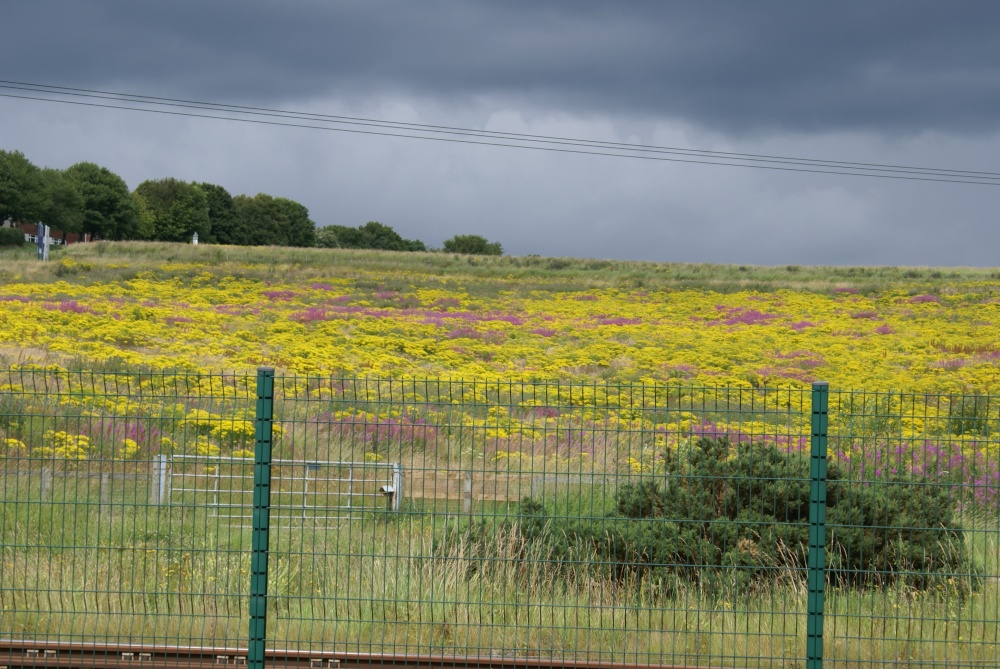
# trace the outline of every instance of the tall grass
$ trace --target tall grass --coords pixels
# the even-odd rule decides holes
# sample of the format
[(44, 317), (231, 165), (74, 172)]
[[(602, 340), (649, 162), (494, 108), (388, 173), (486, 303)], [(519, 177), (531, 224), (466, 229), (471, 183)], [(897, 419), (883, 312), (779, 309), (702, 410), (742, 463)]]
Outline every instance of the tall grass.
[[(342, 277), (358, 279), (361, 287), (368, 273), (391, 272), (399, 277), (399, 287), (461, 285), (473, 295), (495, 296), (501, 291), (529, 292), (537, 289), (574, 291), (600, 288), (655, 289), (691, 288), (727, 292), (754, 290), (766, 292), (785, 289), (825, 292), (847, 288), (870, 294), (892, 287), (927, 289), (958, 280), (976, 281), (1000, 278), (995, 270), (976, 268), (789, 266), (757, 266), (698, 263), (674, 263), (523, 256), (480, 257), (445, 253), (417, 253), (340, 249), (303, 249), (279, 247), (240, 247), (147, 242), (95, 242), (54, 250), (49, 264), (36, 261), (33, 248), (0, 249), (0, 282), (22, 280), (41, 282), (61, 280), (80, 283), (133, 279), (139, 272), (152, 270), (167, 277), (206, 271), (221, 276), (242, 276), (274, 281)], [(60, 261), (71, 259), (75, 266)]]
[[(272, 531), (269, 579), (270, 643), (275, 647), (380, 652), (566, 658), (647, 663), (770, 666), (798, 664), (804, 657), (806, 589), (802, 572), (788, 571), (757, 592), (705, 592), (683, 583), (666, 590), (649, 578), (611, 578), (591, 554), (581, 553), (568, 565), (521, 541), (516, 523), (484, 515), (472, 521), (442, 514), (369, 512), (331, 525), (311, 528), (276, 526)], [(211, 516), (207, 508), (195, 506), (146, 507), (139, 489), (131, 499), (100, 506), (92, 487), (76, 485), (81, 499), (64, 494), (61, 502), (41, 502), (22, 481), (17, 500), (8, 489), (0, 522), (4, 587), (0, 588), (0, 633), (37, 638), (243, 645), (247, 622), (250, 530)], [(964, 596), (892, 588), (827, 592), (826, 656), (840, 667), (890, 663), (995, 664), (999, 612), (996, 521), (977, 524), (966, 534), (970, 552), (986, 560), (987, 576), (981, 589)], [(470, 540), (488, 533), (489, 542)]]

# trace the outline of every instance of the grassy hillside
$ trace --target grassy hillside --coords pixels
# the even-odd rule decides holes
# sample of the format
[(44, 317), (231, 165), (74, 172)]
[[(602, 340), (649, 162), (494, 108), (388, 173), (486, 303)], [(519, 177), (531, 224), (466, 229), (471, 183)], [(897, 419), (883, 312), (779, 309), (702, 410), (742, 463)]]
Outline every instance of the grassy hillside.
[[(145, 269), (160, 269), (165, 264), (208, 264), (214, 274), (235, 274), (269, 280), (317, 279), (332, 276), (352, 277), (367, 272), (395, 272), (418, 285), (437, 282), (444, 273), (456, 281), (480, 283), (509, 290), (529, 291), (539, 286), (549, 290), (584, 290), (598, 288), (644, 289), (703, 289), (717, 292), (799, 290), (828, 293), (838, 288), (854, 288), (865, 294), (893, 288), (910, 288), (920, 291), (945, 288), (957, 281), (1000, 281), (1000, 271), (990, 268), (875, 267), (767, 266), (696, 263), (667, 263), (532, 256), (478, 257), (444, 253), (410, 253), (341, 249), (307, 249), (268, 247), (237, 247), (141, 242), (99, 242), (54, 250), (53, 260), (68, 258), (94, 266), (88, 280), (125, 280)], [(53, 262), (49, 267), (35, 261), (34, 247), (0, 250), (0, 284), (17, 280), (51, 281), (65, 276)]]

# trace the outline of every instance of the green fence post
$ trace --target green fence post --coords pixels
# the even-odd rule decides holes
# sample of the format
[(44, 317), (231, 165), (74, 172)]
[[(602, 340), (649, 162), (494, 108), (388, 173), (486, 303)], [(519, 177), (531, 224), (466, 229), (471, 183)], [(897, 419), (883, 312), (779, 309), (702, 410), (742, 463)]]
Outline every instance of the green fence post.
[(827, 455), (828, 408), (828, 384), (824, 382), (815, 382), (812, 387), (809, 531), (807, 623), (807, 656), (806, 669), (822, 669), (823, 659), (823, 633), (825, 578), (825, 542)]
[(248, 669), (264, 669), (264, 656), (266, 637), (268, 559), (269, 539), (269, 514), (271, 473), (274, 381), (274, 368), (259, 367), (257, 377), (257, 391), (255, 429), (255, 446), (250, 583), (250, 608), (248, 658)]

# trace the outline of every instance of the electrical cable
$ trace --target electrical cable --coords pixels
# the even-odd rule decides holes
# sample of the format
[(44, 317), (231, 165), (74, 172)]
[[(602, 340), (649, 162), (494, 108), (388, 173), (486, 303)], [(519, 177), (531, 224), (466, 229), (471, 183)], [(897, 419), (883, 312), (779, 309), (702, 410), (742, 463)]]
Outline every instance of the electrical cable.
[(886, 168), (892, 170), (908, 170), (934, 174), (940, 176), (975, 175), (1000, 178), (1000, 173), (990, 172), (935, 168), (786, 157), (762, 154), (749, 154), (612, 142), (553, 136), (480, 130), (456, 127), (391, 121), (358, 117), (341, 116), (266, 108), (151, 96), (0, 80), (0, 88), (4, 88), (118, 100), (223, 111), (230, 111), (315, 120), (320, 120), (416, 130), (485, 136), (493, 136), (504, 139), (521, 139), (527, 141), (551, 140), (598, 147), (644, 151), (680, 152), (686, 154), (737, 159), (761, 159), (819, 166), (844, 166), (858, 169), (867, 168)]
[[(757, 154), (746, 154), (613, 142), (411, 123), (236, 105), (0, 80), (0, 89), (60, 97), (45, 97), (0, 93), (0, 97), (179, 116), (347, 133), (554, 152), (659, 161), (825, 174), (978, 185), (1000, 185), (1000, 173), (977, 171), (798, 158)], [(207, 114), (178, 111), (174, 109), (188, 109), (213, 113)], [(104, 100), (108, 103), (88, 102), (80, 100)], [(143, 105), (139, 107), (110, 103), (125, 103)], [(286, 121), (304, 121), (310, 123), (292, 123)]]

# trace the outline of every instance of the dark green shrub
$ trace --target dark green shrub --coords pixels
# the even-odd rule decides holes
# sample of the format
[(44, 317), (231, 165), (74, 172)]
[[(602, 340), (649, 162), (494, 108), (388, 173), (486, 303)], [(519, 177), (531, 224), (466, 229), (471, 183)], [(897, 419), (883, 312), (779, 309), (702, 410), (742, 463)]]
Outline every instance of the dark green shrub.
[(25, 235), (19, 228), (8, 228), (0, 227), (0, 246), (20, 246), (25, 244)]
[[(526, 544), (541, 544), (554, 561), (573, 561), (589, 553), (614, 576), (636, 575), (666, 582), (684, 581), (708, 592), (747, 593), (778, 581), (802, 581), (808, 563), (809, 460), (801, 455), (783, 453), (773, 446), (740, 443), (733, 451), (727, 440), (703, 438), (680, 461), (670, 463), (670, 476), (624, 485), (616, 492), (614, 512), (604, 517), (588, 518), (554, 514), (536, 500), (525, 499), (520, 506), (519, 527)], [(828, 473), (827, 540), (828, 579), (834, 584), (864, 588), (897, 584), (924, 590), (946, 582), (953, 591), (970, 592), (979, 581), (964, 544), (963, 533), (954, 518), (949, 489), (922, 481), (884, 480), (868, 483), (842, 479), (838, 468), (831, 466)]]
[(950, 398), (948, 413), (948, 431), (957, 436), (970, 435), (985, 435), (989, 434), (991, 414), (996, 416), (995, 404), (991, 413), (990, 397), (982, 395), (955, 395)]
[(342, 246), (334, 226), (328, 226), (317, 229), (316, 234), (316, 246), (323, 248), (338, 248)]
[(324, 246), (357, 249), (369, 249), (399, 251), (426, 251), (426, 247), (422, 241), (403, 239), (392, 227), (376, 222), (369, 222), (364, 225), (354, 228), (338, 225), (327, 226), (319, 230), (325, 231), (321, 239)]
[(443, 251), (451, 253), (457, 253), (475, 255), (480, 255), (499, 256), (503, 254), (502, 245), (498, 242), (490, 242), (484, 237), (477, 235), (457, 235), (443, 242)]

